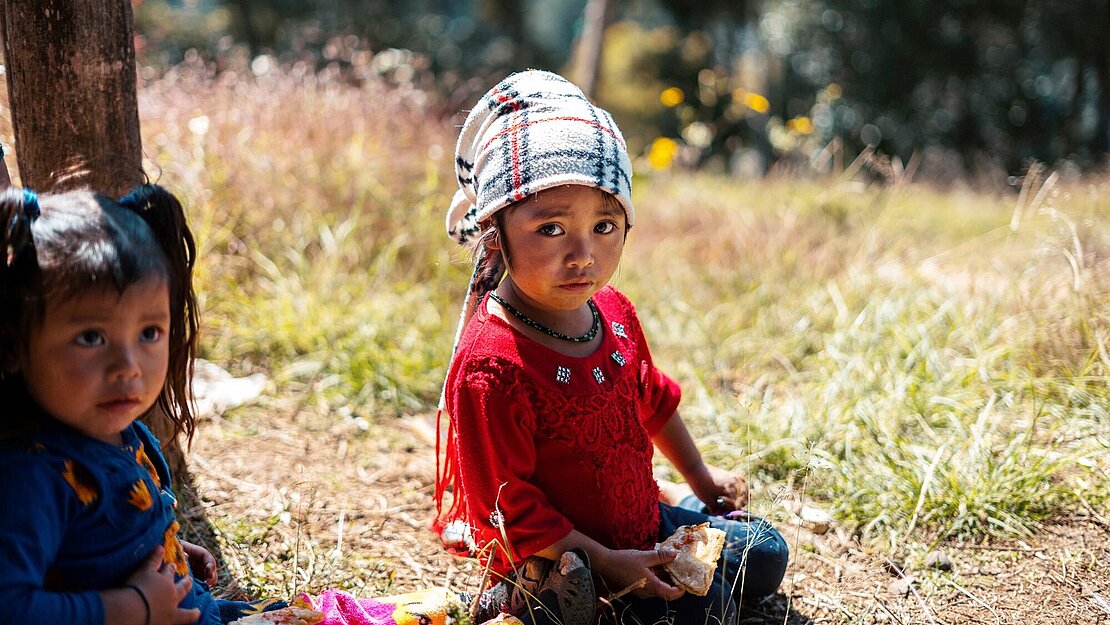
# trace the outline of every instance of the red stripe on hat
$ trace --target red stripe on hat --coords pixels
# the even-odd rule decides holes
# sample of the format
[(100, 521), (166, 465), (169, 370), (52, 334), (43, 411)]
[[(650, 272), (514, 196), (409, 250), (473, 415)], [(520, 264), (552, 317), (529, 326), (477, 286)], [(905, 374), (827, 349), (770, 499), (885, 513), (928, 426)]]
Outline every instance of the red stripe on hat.
[(521, 107), (521, 103), (513, 95), (502, 93), (495, 87), (490, 94), (495, 97), (499, 103), (504, 103), (512, 100), (512, 107), (514, 111), (519, 111)]
[[(513, 179), (514, 200), (520, 200), (524, 197), (521, 191), (522, 177), (520, 153), (520, 132), (512, 132), (511, 139), (512, 175)], [(521, 129), (527, 126), (527, 124), (514, 124), (511, 128)], [(514, 110), (514, 117), (519, 113)]]
[[(524, 198), (520, 191), (522, 174), (521, 173), (519, 149), (519, 133), (515, 132), (511, 138), (511, 155), (513, 179), (514, 199), (517, 200)], [(521, 109), (521, 105), (520, 101), (515, 99), (513, 95), (500, 92), (496, 87), (490, 93), (500, 103), (504, 103), (509, 102), (515, 116)], [(528, 124), (513, 124), (506, 132), (522, 129)], [(492, 141), (486, 143), (482, 149), (487, 148)], [(503, 131), (496, 136), (504, 135)]]

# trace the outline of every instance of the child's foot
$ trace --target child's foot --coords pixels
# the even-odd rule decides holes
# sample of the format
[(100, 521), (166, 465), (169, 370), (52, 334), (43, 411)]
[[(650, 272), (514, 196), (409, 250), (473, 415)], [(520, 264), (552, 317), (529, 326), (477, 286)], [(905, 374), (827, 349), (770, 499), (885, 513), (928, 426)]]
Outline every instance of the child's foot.
[(676, 507), (687, 497), (693, 495), (692, 489), (686, 484), (681, 484), (658, 478), (657, 483), (659, 488), (660, 494), (659, 498), (661, 502)]
[(484, 623), (503, 614), (519, 614), (527, 610), (527, 602), (537, 594), (541, 585), (545, 580), (554, 563), (546, 559), (534, 556), (525, 559), (512, 579), (503, 580), (481, 593), (474, 612), (471, 616), (475, 623)]
[[(536, 597), (543, 607), (529, 605), (534, 613), (547, 610), (549, 618), (554, 611), (554, 621), (533, 617), (536, 625), (541, 625), (551, 622), (560, 623), (564, 625), (592, 625), (596, 612), (596, 595), (592, 572), (589, 566), (588, 557), (582, 549), (574, 549), (564, 553), (541, 585)], [(528, 624), (528, 615), (521, 615), (522, 620)]]
[(502, 581), (482, 594), (474, 618), (474, 622), (513, 622), (496, 620), (499, 614), (513, 615), (526, 625), (590, 625), (593, 621), (596, 609), (596, 597), (592, 575), (586, 554), (578, 548), (564, 553), (557, 562), (536, 557), (526, 558), (515, 580)]

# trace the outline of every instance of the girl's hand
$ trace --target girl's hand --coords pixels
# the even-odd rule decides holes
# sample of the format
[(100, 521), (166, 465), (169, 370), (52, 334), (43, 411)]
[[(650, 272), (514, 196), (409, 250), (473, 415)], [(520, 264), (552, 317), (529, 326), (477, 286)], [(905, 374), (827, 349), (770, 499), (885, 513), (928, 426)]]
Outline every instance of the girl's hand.
[(196, 622), (200, 616), (199, 610), (195, 608), (185, 610), (178, 607), (183, 598), (192, 590), (192, 576), (184, 576), (181, 581), (175, 583), (173, 568), (164, 564), (164, 549), (160, 546), (154, 549), (143, 564), (127, 579), (126, 584), (135, 586), (141, 590), (149, 605), (149, 625), (187, 625)]
[(744, 478), (730, 473), (711, 465), (705, 464), (704, 468), (690, 484), (695, 494), (707, 507), (711, 514), (723, 514), (733, 510), (743, 509), (747, 506), (749, 499), (749, 488)]
[(673, 561), (677, 555), (675, 549), (667, 549), (642, 551), (638, 550), (615, 550), (608, 553), (604, 562), (595, 564), (594, 569), (607, 583), (611, 593), (618, 593), (644, 579), (643, 585), (630, 592), (637, 597), (658, 597), (668, 600), (676, 600), (686, 592), (682, 588), (670, 584), (661, 577), (662, 565)]
[(192, 574), (203, 581), (210, 587), (214, 587), (218, 581), (217, 570), (217, 562), (211, 553), (203, 547), (186, 541), (181, 541), (183, 549), (188, 559), (188, 563)]

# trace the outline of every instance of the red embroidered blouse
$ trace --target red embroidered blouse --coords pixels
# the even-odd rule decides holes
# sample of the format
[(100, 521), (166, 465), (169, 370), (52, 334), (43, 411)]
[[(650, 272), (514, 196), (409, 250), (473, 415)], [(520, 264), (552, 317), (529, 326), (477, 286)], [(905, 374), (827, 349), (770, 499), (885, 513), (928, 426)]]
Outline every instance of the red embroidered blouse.
[[(446, 409), (450, 417), (446, 452), (437, 485), (438, 528), (458, 518), (468, 523), (480, 550), (495, 542), (503, 547), (507, 535), (514, 563), (558, 541), (574, 528), (612, 549), (652, 548), (658, 534), (658, 487), (652, 475), (653, 436), (675, 412), (682, 394), (676, 383), (655, 368), (632, 304), (616, 290), (608, 286), (593, 297), (602, 319), (603, 337), (600, 347), (588, 357), (565, 356), (524, 336), (498, 317), (489, 314), (484, 300), (465, 330), (446, 381)], [(492, 548), (494, 570), (504, 573), (511, 569), (501, 548)], [(450, 509), (441, 510), (446, 488), (454, 488)]]

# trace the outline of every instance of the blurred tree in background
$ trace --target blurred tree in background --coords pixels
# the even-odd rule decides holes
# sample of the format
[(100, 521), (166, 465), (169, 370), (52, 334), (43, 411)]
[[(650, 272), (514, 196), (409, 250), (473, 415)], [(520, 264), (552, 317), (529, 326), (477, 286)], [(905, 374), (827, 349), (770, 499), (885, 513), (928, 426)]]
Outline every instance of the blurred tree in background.
[[(1110, 4), (1104, 0), (1087, 1), (1071, 0), (1040, 1), (1002, 0), (986, 3), (963, 0), (906, 0), (895, 4), (870, 0), (802, 0), (791, 15), (785, 12), (790, 3), (781, 3), (771, 12), (793, 30), (792, 43), (774, 52), (788, 58), (787, 114), (809, 111), (819, 133), (853, 138), (907, 158), (914, 151), (951, 149), (961, 154), (967, 168), (998, 158), (1011, 171), (1034, 159), (1052, 162), (1067, 159), (1089, 166), (1100, 160), (1110, 147), (1110, 40)], [(843, 95), (833, 106), (814, 105), (804, 95), (835, 83)]]
[[(633, 151), (653, 167), (703, 167), (758, 176), (773, 166), (796, 171), (827, 171), (862, 153), (886, 154), (930, 177), (1023, 172), (1033, 160), (1086, 169), (1103, 166), (1110, 141), (1110, 0), (905, 0), (896, 3), (877, 0), (610, 0), (595, 97), (618, 116)], [(588, 70), (577, 71), (575, 49), (583, 29), (586, 0), (417, 0), (401, 3), (379, 0), (134, 0), (143, 71), (153, 75), (186, 58), (202, 59), (211, 72), (261, 72), (276, 65), (337, 72), (356, 81), (360, 71), (372, 71), (436, 95), (445, 115), (456, 114), (506, 72), (529, 67), (549, 68), (590, 83)]]

